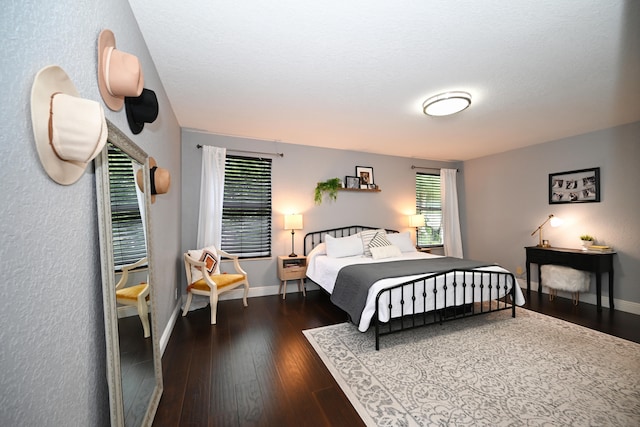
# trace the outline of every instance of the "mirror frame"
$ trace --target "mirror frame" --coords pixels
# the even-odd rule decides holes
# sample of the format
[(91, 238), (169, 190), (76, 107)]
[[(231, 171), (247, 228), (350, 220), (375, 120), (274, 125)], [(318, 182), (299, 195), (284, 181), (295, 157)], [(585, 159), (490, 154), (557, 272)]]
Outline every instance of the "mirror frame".
[[(102, 282), (107, 363), (107, 376), (109, 391), (111, 426), (120, 427), (125, 425), (124, 407), (122, 386), (117, 307), (115, 295), (115, 286), (114, 259), (112, 249), (112, 232), (108, 158), (108, 150), (106, 145), (95, 159), (95, 165)], [(149, 192), (145, 192), (145, 217), (150, 294), (151, 332), (154, 364), (155, 386), (141, 426), (151, 426), (163, 389), (161, 358), (156, 312), (156, 295), (154, 283), (153, 262), (150, 214), (151, 198)], [(138, 162), (143, 165), (144, 188), (150, 188), (150, 180), (148, 156), (149, 155), (107, 119), (108, 133), (107, 140)]]

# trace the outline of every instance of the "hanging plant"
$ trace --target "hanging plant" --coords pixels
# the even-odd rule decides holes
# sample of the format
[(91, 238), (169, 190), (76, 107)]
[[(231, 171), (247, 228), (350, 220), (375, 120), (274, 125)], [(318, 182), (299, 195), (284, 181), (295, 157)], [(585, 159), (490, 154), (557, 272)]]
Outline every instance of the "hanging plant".
[(330, 200), (336, 201), (338, 189), (342, 187), (342, 182), (340, 178), (332, 178), (322, 182), (318, 182), (315, 190), (315, 194), (314, 199), (316, 204), (321, 204), (323, 196), (326, 193)]

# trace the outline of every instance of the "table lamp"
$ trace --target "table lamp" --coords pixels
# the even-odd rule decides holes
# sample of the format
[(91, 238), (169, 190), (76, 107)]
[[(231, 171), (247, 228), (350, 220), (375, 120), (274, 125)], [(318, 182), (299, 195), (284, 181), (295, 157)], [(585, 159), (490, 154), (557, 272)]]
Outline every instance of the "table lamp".
[(416, 247), (418, 247), (418, 228), (421, 227), (425, 226), (425, 219), (423, 215), (419, 214), (414, 214), (416, 215), (409, 215), (409, 226), (411, 227), (415, 227), (416, 231)]
[(296, 257), (294, 249), (294, 238), (295, 230), (302, 229), (303, 227), (303, 218), (301, 214), (289, 214), (284, 216), (284, 229), (291, 230), (292, 248), (292, 252), (288, 257)]

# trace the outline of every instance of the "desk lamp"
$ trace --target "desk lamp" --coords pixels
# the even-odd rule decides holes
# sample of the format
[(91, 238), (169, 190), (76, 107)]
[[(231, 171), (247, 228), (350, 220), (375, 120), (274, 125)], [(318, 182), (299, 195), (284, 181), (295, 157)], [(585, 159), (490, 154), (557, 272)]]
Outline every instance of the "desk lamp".
[(562, 220), (560, 218), (556, 217), (551, 213), (546, 220), (535, 230), (531, 234), (533, 237), (537, 231), (539, 234), (539, 242), (538, 247), (550, 247), (549, 241), (544, 241), (542, 234), (543, 226), (550, 222), (552, 227), (556, 227), (562, 224)]

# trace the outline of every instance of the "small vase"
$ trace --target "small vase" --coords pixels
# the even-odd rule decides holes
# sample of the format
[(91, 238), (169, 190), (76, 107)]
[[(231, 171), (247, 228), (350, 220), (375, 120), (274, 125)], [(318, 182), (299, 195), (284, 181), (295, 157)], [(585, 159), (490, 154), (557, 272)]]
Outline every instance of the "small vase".
[(587, 250), (593, 245), (593, 241), (590, 241), (582, 240), (582, 250)]

